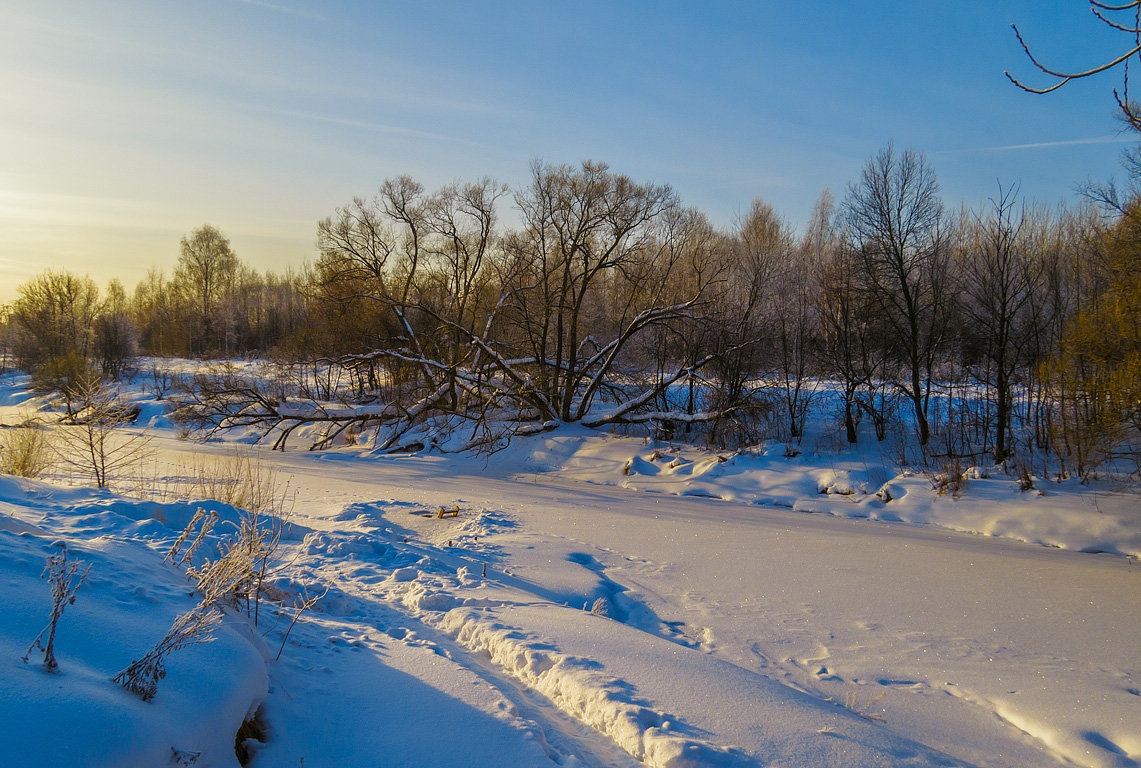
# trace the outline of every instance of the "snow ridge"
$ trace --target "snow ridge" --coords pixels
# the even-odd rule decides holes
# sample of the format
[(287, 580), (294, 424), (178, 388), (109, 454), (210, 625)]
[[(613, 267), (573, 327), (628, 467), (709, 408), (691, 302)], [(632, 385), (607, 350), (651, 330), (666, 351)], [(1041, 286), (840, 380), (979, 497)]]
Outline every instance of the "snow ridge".
[(635, 758), (651, 768), (686, 768), (754, 766), (759, 765), (737, 749), (721, 747), (704, 740), (678, 732), (679, 722), (677, 718), (631, 701), (629, 691), (618, 682), (592, 671), (590, 661), (536, 648), (517, 630), (483, 618), (476, 609), (456, 609), (448, 612), (439, 626), (470, 651), (487, 655), (491, 661), (531, 688), (539, 691), (564, 711), (602, 733)]

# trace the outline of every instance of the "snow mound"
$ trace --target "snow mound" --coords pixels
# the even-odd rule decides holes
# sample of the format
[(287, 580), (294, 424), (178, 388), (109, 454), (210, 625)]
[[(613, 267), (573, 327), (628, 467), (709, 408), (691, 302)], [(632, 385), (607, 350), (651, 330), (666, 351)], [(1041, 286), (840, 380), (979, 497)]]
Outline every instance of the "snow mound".
[[(161, 638), (175, 616), (196, 605), (182, 574), (164, 564), (161, 555), (140, 538), (135, 518), (149, 518), (148, 507), (95, 492), (58, 489), (31, 481), (0, 478), (0, 581), (5, 587), (4, 611), (0, 611), (0, 675), (5, 693), (0, 699), (0, 743), (5, 744), (5, 764), (25, 766), (81, 765), (99, 767), (171, 764), (177, 754), (199, 755), (197, 765), (237, 767), (233, 735), (259, 705), (268, 688), (266, 665), (246, 622), (229, 618), (217, 631), (215, 641), (186, 648), (167, 657), (167, 673), (153, 702), (144, 702), (111, 682), (111, 678)], [(26, 664), (19, 659), (50, 616), (50, 588), (40, 577), (47, 555), (60, 550), (59, 542), (65, 543), (71, 560), (91, 566), (90, 574), (59, 621), (55, 645), (60, 667), (54, 674), (45, 670), (36, 651)], [(87, 538), (87, 529), (100, 530), (98, 537)], [(23, 494), (31, 503), (19, 504)]]
[[(559, 606), (537, 604), (510, 608), (456, 608), (445, 615), (439, 626), (471, 652), (486, 654), (492, 662), (555, 703), (560, 709), (601, 732), (645, 765), (660, 768), (827, 765), (858, 766), (959, 765), (949, 758), (888, 733), (835, 704), (814, 699), (747, 670), (599, 616)], [(713, 734), (736, 746), (714, 743)], [(633, 657), (628, 652), (632, 646), (640, 651)], [(546, 637), (558, 637), (557, 645)]]
[[(573, 441), (560, 441), (558, 451), (540, 445), (530, 448), (549, 469), (580, 480), (650, 492), (719, 499), (788, 508), (795, 511), (887, 522), (901, 522), (1011, 539), (1063, 549), (1141, 557), (1141, 492), (1107, 483), (1086, 485), (1076, 480), (1057, 482), (1038, 480), (1039, 489), (1020, 493), (1019, 480), (998, 468), (970, 467), (964, 473), (967, 479), (957, 495), (938, 493), (927, 473), (889, 467), (876, 446), (864, 446), (850, 453), (799, 453), (792, 457), (778, 444), (733, 453), (705, 451), (687, 446), (649, 447), (630, 453), (640, 440), (578, 435)], [(553, 436), (532, 438), (533, 443), (558, 440)], [(522, 447), (510, 459), (519, 462)]]

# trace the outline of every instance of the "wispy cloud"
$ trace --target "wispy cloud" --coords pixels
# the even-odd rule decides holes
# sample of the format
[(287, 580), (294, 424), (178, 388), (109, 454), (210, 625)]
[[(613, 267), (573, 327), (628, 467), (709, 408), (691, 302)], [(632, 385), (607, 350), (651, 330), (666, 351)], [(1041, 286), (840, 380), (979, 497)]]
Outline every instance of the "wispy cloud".
[(1112, 135), (1079, 139), (1029, 143), (987, 147), (982, 147), (977, 151), (1010, 151), (1061, 147), (1083, 145), (1129, 143), (1137, 141), (1137, 137), (1121, 135)]
[(316, 12), (305, 9), (269, 2), (266, 0), (235, 0), (246, 5), (254, 6), (275, 12), (312, 20), (323, 20), (322, 16)]
[(303, 111), (287, 110), (253, 105), (251, 110), (267, 114), (300, 119), (326, 124), (378, 132), (418, 139), (479, 146), (477, 142), (465, 138), (376, 122), (335, 116)]
[[(219, 212), (215, 208), (174, 200), (161, 201), (107, 196), (64, 194), (16, 190), (0, 186), (0, 225), (5, 226), (5, 234), (18, 234), (52, 239), (59, 235), (59, 230), (115, 230), (123, 233), (144, 232), (182, 232), (198, 220), (209, 220)], [(227, 223), (227, 234), (252, 236), (266, 239), (311, 240), (312, 220), (261, 215), (247, 211), (233, 217), (233, 223)]]
[(0, 221), (7, 226), (17, 226), (31, 229), (39, 227), (100, 227), (129, 230), (165, 230), (185, 225), (186, 211), (175, 203), (160, 203), (155, 201), (114, 197), (21, 191), (0, 187)]

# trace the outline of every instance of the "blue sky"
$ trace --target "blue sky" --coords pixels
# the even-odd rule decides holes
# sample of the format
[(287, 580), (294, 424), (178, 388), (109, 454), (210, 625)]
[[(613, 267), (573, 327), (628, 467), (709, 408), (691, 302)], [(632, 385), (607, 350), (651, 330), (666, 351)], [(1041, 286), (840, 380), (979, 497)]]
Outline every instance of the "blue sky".
[(151, 265), (170, 271), (181, 235), (208, 221), (228, 232), (239, 255), (260, 269), (283, 269), (313, 254), (315, 222), (356, 195), (369, 195), (388, 176), (409, 172), (429, 186), (486, 175), (521, 186), (532, 157), (559, 163), (599, 159), (640, 180), (672, 184), (684, 200), (726, 227), (759, 194), (799, 226), (824, 187), (841, 196), (868, 156), (889, 140), (927, 153), (949, 205), (978, 204), (1003, 183), (1020, 182), (1025, 196), (1049, 204), (1074, 198), (1075, 184), (1116, 174), (1119, 154), (1131, 137), (1119, 133), (1111, 90), (1121, 82), (1115, 72), (1036, 98), (1007, 83), (1003, 68), (1035, 79), (1008, 25), (1016, 21), (1041, 57), (1061, 67), (1087, 67), (1126, 42), (1093, 20), (1084, 2), (760, 2), (305, 2), (294, 0), (93, 1), (7, 0), (0, 11), (0, 302), (13, 297), (16, 284), (49, 265), (133, 285)]

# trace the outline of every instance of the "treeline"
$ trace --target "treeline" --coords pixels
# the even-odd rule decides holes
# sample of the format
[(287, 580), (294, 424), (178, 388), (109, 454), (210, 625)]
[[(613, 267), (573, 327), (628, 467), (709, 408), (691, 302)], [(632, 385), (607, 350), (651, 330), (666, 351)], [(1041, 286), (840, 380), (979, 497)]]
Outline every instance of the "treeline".
[(4, 348), (19, 367), (34, 374), (38, 385), (50, 389), (92, 368), (108, 378), (118, 378), (138, 355), (220, 356), (272, 351), (304, 325), (309, 312), (302, 276), (293, 272), (260, 274), (246, 265), (235, 254), (228, 239), (216, 228), (206, 224), (180, 241), (180, 256), (171, 277), (154, 268), (129, 294), (119, 280), (112, 280), (103, 292), (90, 278), (61, 270), (47, 270), (20, 287), (18, 298), (4, 308)]
[[(245, 381), (201, 380), (186, 412), (205, 426), (258, 423), (288, 431), (299, 423), (328, 422), (326, 437), (371, 423), (383, 427), (382, 445), (396, 446), (412, 431), (464, 432), (472, 446), (567, 423), (644, 425), (660, 437), (702, 436), (720, 445), (748, 444), (766, 436), (800, 442), (810, 418), (833, 420), (838, 441), (856, 443), (864, 429), (882, 441), (906, 427), (925, 455), (1023, 457), (1051, 453), (1064, 471), (1088, 472), (1110, 459), (1136, 460), (1141, 413), (1141, 206), (1049, 210), (1024, 204), (1017, 188), (1001, 187), (980, 210), (947, 210), (934, 173), (922, 154), (886, 147), (871, 158), (840, 200), (825, 191), (800, 235), (768, 204), (758, 199), (728, 231), (719, 229), (665, 186), (639, 183), (593, 162), (576, 167), (534, 163), (528, 186), (514, 192), (488, 179), (428, 191), (407, 176), (386, 181), (374, 197), (356, 199), (318, 224), (318, 258), (296, 273), (260, 275), (240, 263), (223, 234), (208, 225), (185, 237), (172, 278), (153, 271), (130, 295), (114, 282), (102, 297), (89, 279), (48, 272), (26, 284), (7, 312), (6, 344), (15, 359), (48, 387), (84, 363), (115, 377), (134, 353), (230, 356), (251, 353), (301, 364), (291, 395), (370, 407), (299, 409)], [(520, 225), (508, 230), (498, 221), (502, 207), (514, 203)]]

